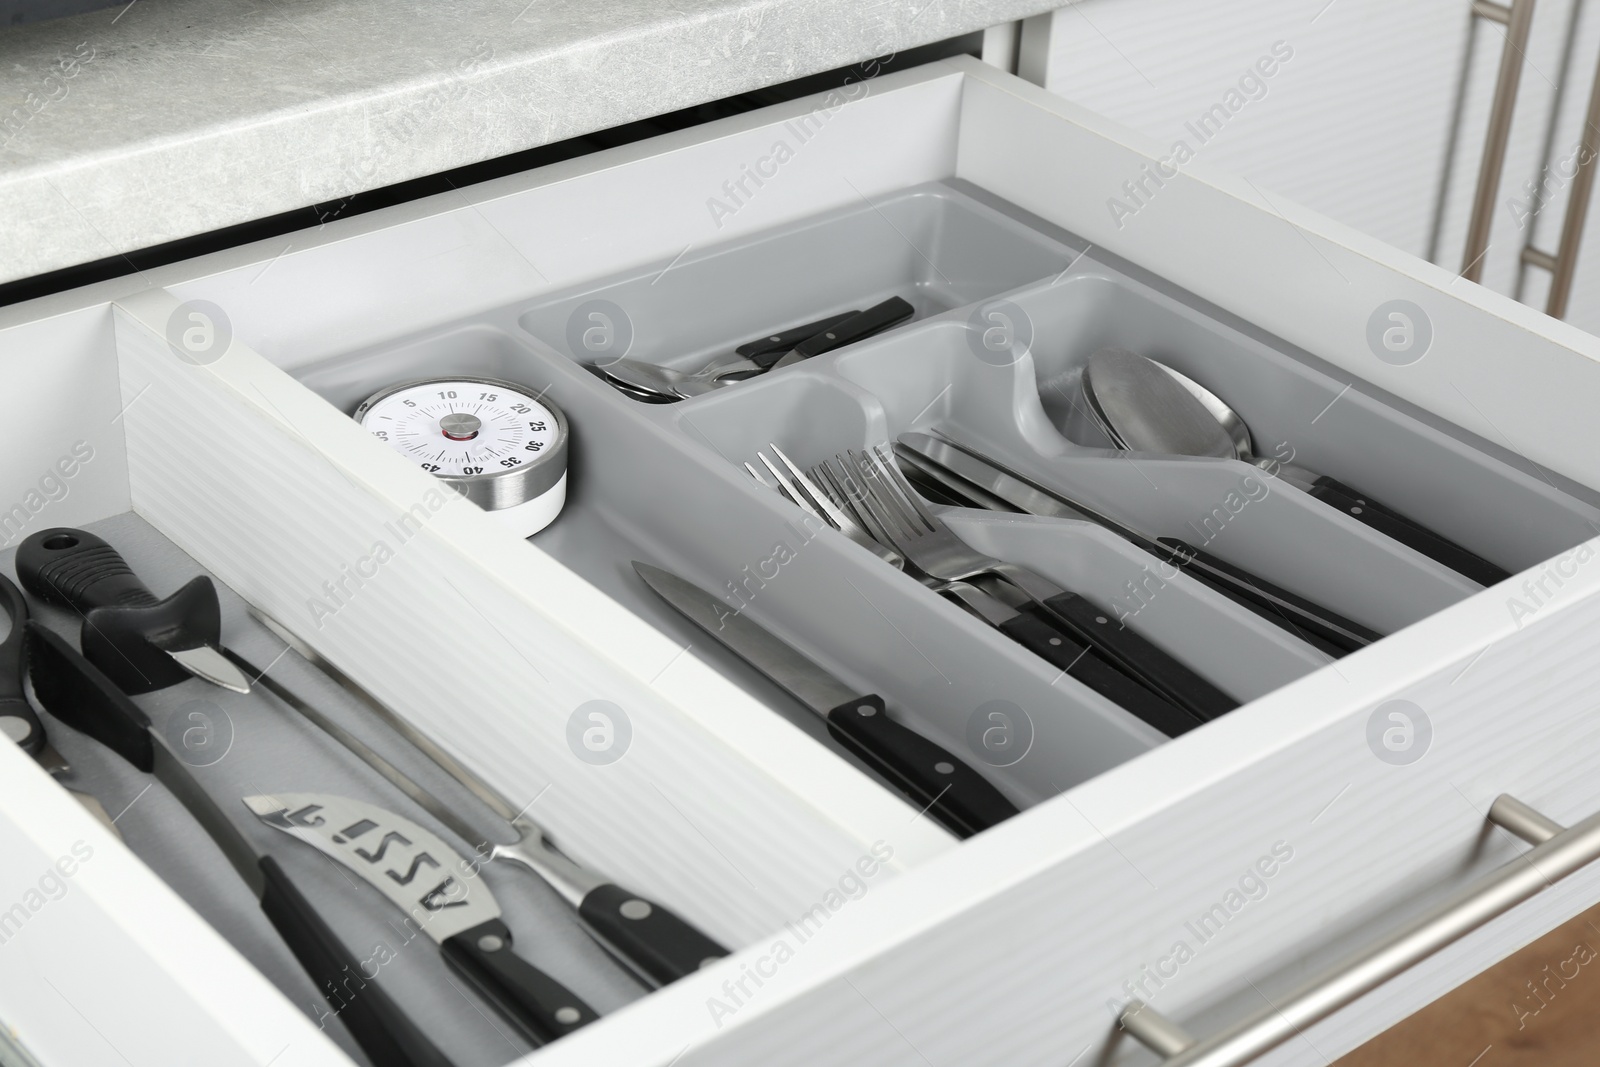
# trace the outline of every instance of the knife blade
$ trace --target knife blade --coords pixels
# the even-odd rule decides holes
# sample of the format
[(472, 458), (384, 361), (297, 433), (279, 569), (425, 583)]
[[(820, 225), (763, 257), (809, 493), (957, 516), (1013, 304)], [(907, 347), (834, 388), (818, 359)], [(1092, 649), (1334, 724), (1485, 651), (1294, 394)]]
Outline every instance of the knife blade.
[(971, 836), (1018, 813), (1019, 809), (975, 770), (949, 751), (890, 718), (882, 696), (857, 692), (749, 618), (730, 609), (724, 602), (672, 573), (635, 560), (633, 567), (646, 584), (672, 607), (825, 720), (833, 737), (861, 758), (959, 836)]
[[(30, 620), (25, 627), (29, 673), (41, 705), (55, 717), (109, 747), (137, 769), (160, 779), (204, 828), (257, 899), (265, 915), (371, 1062), (409, 1067), (452, 1067), (450, 1062), (373, 979), (366, 979), (362, 958), (345, 947), (272, 856), (260, 855), (206, 792), (142, 711), (102, 672), (53, 632)], [(352, 994), (347, 985), (355, 974), (365, 979)]]
[(191, 675), (244, 695), (250, 691), (246, 677), (220, 653), (220, 605), (210, 577), (198, 576), (169, 597), (157, 600), (113, 547), (97, 536), (82, 530), (62, 527), (44, 530), (29, 536), (19, 547), (15, 563), (21, 586), (44, 602), (77, 610), (84, 618), (81, 640), (85, 657), (128, 694), (142, 694), (175, 685)]
[(1091, 522), (1104, 527), (1162, 561), (1178, 567), (1222, 595), (1336, 658), (1380, 640), (1383, 635), (1173, 537), (1151, 538), (1063, 494), (1040, 485), (976, 450), (949, 440), (917, 432), (907, 432), (896, 439), (896, 453), (936, 465), (1004, 502), (1009, 508), (1028, 514)]
[[(499, 844), (360, 739), (296, 693), (231, 650), (226, 654), (262, 687), (356, 755), (458, 837), (482, 850), (489, 860), (516, 864), (539, 876), (571, 904), (591, 935), (649, 985), (665, 985), (727, 955), (728, 951), (667, 908), (610, 882), (603, 876), (579, 865), (550, 845), (542, 827), (524, 813), (512, 810), (498, 795), (488, 807), (509, 824), (519, 838), (513, 844)], [(385, 722), (398, 721), (397, 715), (341, 673), (334, 675), (319, 657), (309, 660), (370, 705), (382, 707)], [(304, 646), (276, 623), (255, 610), (254, 614), (300, 653)], [(470, 774), (453, 759), (436, 763), (449, 774)], [(430, 756), (439, 749), (430, 742), (422, 751)], [(488, 787), (471, 775), (473, 784), (486, 791)]]
[(511, 951), (514, 936), (502, 919), (499, 905), (470, 862), (430, 831), (398, 814), (361, 800), (318, 793), (288, 793), (245, 797), (244, 804), (264, 823), (300, 840), (341, 864), (385, 897), (440, 946), (443, 957), (531, 1041), (543, 1045), (596, 1020), (599, 1015), (557, 981)]

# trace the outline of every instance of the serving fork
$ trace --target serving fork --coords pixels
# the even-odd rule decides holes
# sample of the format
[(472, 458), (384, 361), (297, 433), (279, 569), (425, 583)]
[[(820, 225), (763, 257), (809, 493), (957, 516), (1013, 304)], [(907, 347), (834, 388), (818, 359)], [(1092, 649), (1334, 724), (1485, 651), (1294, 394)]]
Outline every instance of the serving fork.
[[(945, 578), (929, 573), (897, 546), (889, 530), (894, 523), (883, 509), (882, 503), (862, 492), (859, 480), (851, 474), (852, 461), (847, 456), (819, 464), (807, 474), (774, 444), (769, 447), (777, 462), (762, 451), (756, 455), (779, 492), (811, 517), (830, 526), (888, 564), (902, 570), (1096, 692), (1170, 736), (1178, 736), (1205, 720), (1168, 700), (1116, 668), (1071, 633), (1052, 625), (1050, 618), (1030, 610), (1025, 596), (1019, 606), (965, 578)], [(758, 482), (771, 487), (766, 477), (747, 462), (746, 469)], [(978, 581), (989, 581), (987, 575), (973, 574)]]

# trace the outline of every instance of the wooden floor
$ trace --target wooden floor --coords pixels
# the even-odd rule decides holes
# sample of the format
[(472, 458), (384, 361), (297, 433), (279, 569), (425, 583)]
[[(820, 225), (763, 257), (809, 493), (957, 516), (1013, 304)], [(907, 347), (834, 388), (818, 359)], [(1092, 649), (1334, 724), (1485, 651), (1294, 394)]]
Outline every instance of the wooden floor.
[(1338, 1061), (1335, 1067), (1590, 1067), (1600, 1067), (1600, 909), (1600, 905), (1529, 945)]

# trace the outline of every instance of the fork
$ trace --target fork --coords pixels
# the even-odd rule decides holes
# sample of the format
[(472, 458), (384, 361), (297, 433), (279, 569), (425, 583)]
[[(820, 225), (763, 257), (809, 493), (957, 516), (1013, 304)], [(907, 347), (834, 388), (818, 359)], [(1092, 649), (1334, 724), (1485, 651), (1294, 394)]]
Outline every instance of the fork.
[[(776, 483), (779, 492), (812, 517), (831, 526), (885, 562), (904, 571), (1093, 690), (1171, 737), (1199, 726), (1200, 720), (1163, 700), (1116, 669), (1068, 635), (1057, 632), (1040, 617), (1020, 611), (1000, 598), (967, 581), (938, 579), (920, 570), (895, 548), (877, 516), (846, 488), (850, 481), (848, 471), (841, 467), (837, 475), (825, 463), (813, 468), (808, 477), (775, 443), (769, 446), (779, 464), (758, 451), (757, 457)], [(746, 469), (759, 483), (768, 484), (756, 468), (746, 462)]]
[(834, 467), (857, 472), (852, 484), (864, 507), (875, 514), (892, 545), (923, 571), (936, 578), (952, 581), (971, 581), (991, 575), (1012, 586), (1082, 642), (1159, 695), (1205, 722), (1236, 708), (1239, 703), (1142, 636), (1111, 618), (1088, 600), (1061, 587), (1031, 569), (991, 557), (970, 547), (924, 506), (885, 449), (866, 452), (849, 451), (834, 457)]

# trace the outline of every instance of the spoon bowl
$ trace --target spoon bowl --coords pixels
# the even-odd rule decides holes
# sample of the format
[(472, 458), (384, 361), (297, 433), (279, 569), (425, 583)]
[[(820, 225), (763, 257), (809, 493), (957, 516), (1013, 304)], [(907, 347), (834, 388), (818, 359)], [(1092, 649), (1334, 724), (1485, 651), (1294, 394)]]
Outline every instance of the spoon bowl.
[(1092, 418), (1119, 449), (1160, 454), (1235, 459), (1253, 464), (1332, 508), (1483, 585), (1493, 585), (1509, 577), (1509, 572), (1330, 476), (1272, 458), (1255, 457), (1249, 427), (1221, 398), (1173, 369), (1124, 348), (1107, 347), (1092, 354), (1081, 377), (1085, 404)]
[(644, 394), (662, 401), (673, 401), (698, 396), (762, 371), (763, 367), (747, 358), (713, 365), (694, 372), (683, 372), (638, 360), (624, 358), (607, 365), (597, 367), (602, 376), (622, 391), (639, 398), (638, 394)]

